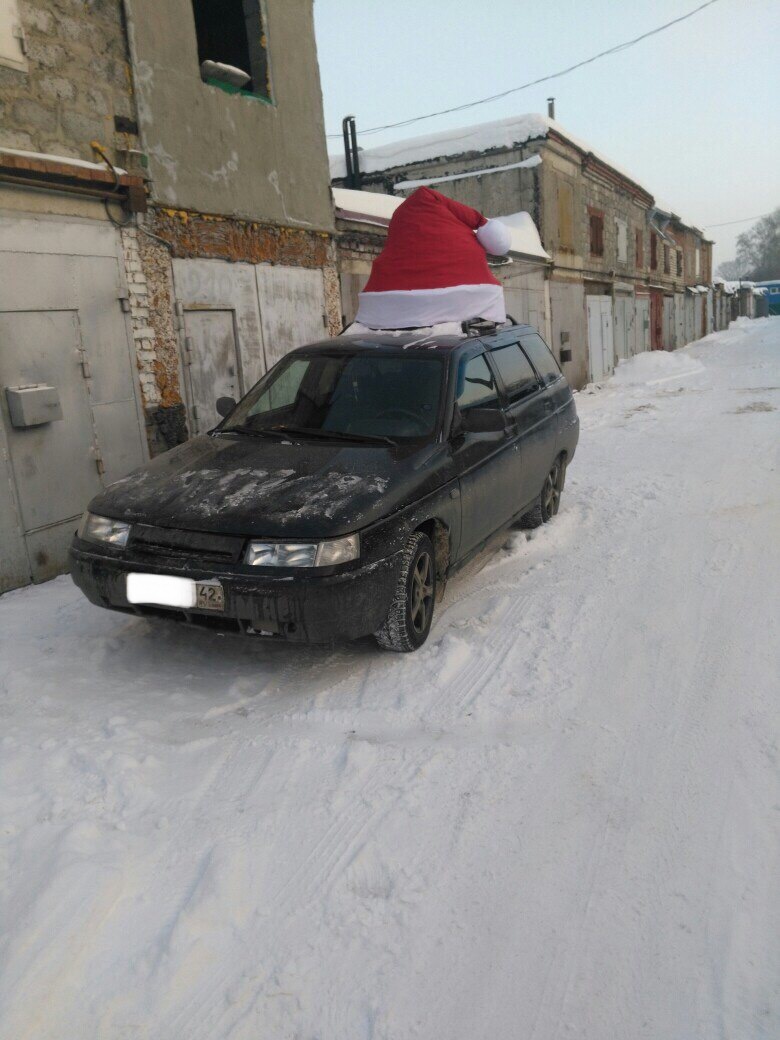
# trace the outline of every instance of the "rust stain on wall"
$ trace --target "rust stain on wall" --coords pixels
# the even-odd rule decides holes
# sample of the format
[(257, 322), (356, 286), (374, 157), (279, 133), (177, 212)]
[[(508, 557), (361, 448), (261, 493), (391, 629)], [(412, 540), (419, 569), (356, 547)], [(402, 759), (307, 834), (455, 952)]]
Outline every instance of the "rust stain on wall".
[(324, 232), (314, 232), (296, 228), (272, 226), (250, 221), (198, 213), (193, 211), (169, 209), (156, 209), (154, 219), (154, 233), (169, 243), (172, 256), (178, 258), (211, 258), (239, 262), (279, 264), (309, 268), (323, 268), (328, 261), (331, 236)]

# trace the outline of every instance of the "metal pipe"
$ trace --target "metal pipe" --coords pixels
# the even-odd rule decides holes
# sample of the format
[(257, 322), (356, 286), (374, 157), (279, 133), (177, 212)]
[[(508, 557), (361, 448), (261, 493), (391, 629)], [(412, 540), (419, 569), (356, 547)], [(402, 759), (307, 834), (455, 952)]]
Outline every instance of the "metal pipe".
[(345, 158), (346, 168), (346, 183), (348, 188), (353, 188), (353, 175), (351, 151), (349, 128), (349, 124), (353, 117), (348, 115), (343, 118), (342, 123), (342, 128)]

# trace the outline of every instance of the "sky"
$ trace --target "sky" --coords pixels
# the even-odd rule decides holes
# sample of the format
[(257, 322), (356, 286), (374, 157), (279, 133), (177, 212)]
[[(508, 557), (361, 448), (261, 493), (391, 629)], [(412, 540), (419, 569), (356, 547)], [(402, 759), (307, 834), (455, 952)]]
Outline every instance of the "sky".
[[(734, 257), (736, 238), (760, 216), (780, 205), (780, 0), (718, 0), (712, 6), (656, 36), (556, 80), (462, 112), (430, 119), (405, 128), (359, 137), (362, 147), (529, 112), (546, 112), (548, 95), (556, 97), (556, 118), (562, 126), (627, 171), (652, 194), (715, 240), (715, 264)], [(552, 73), (695, 9), (703, 0), (414, 0), (315, 0), (315, 20), (327, 133), (340, 135), (342, 116), (354, 113), (360, 130), (471, 101)], [(341, 151), (340, 139), (328, 139), (329, 152)]]

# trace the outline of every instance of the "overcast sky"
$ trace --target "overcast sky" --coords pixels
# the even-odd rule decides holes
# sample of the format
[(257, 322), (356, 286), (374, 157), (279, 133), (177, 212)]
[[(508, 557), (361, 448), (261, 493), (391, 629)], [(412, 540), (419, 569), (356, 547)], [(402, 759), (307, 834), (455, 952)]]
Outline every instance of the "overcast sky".
[[(624, 169), (652, 193), (716, 240), (715, 262), (733, 258), (736, 236), (751, 226), (750, 221), (727, 227), (706, 227), (768, 212), (780, 203), (780, 0), (720, 0), (694, 17), (628, 49), (554, 81), (463, 112), (430, 119), (407, 128), (367, 136), (358, 142), (365, 147), (407, 137), (529, 112), (545, 112), (547, 96), (556, 96), (556, 117), (561, 124)], [(339, 134), (343, 115), (355, 113), (359, 130), (477, 99), (554, 72), (696, 8), (701, 0), (425, 0), (315, 0), (315, 17), (327, 132)], [(328, 140), (329, 151), (341, 150), (339, 140)]]

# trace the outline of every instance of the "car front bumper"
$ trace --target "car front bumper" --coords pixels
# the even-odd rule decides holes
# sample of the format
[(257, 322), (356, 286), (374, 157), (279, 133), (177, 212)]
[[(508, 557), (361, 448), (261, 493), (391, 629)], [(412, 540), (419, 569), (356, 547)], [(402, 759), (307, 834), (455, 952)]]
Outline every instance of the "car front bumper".
[[(247, 568), (205, 567), (193, 562), (134, 560), (131, 555), (102, 553), (100, 548), (76, 539), (70, 550), (70, 567), (73, 581), (93, 604), (143, 617), (167, 617), (202, 626), (305, 642), (322, 643), (359, 638), (377, 630), (386, 618), (398, 578), (399, 553), (357, 568), (329, 573), (274, 576), (247, 573)], [(193, 609), (184, 610), (153, 605), (130, 604), (126, 595), (126, 577), (129, 572), (182, 576), (198, 581), (219, 581), (224, 591), (224, 609), (218, 611)]]

